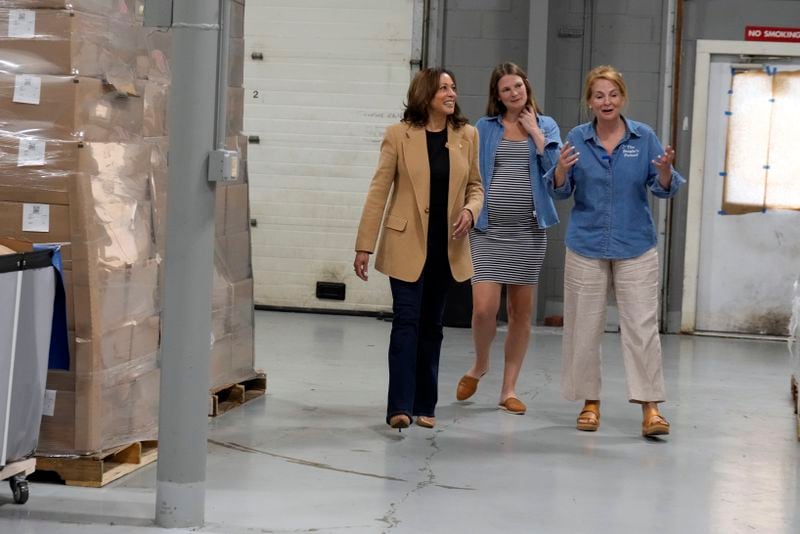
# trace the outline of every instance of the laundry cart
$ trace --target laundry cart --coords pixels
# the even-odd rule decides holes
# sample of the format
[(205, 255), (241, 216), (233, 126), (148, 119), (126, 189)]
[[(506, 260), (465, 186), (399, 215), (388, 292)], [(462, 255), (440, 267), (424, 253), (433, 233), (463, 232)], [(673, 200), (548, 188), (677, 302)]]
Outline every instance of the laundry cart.
[(32, 456), (36, 448), (43, 411), (45, 387), (50, 347), (56, 277), (53, 265), (53, 250), (19, 252), (5, 247), (0, 250), (0, 479), (8, 479), (16, 502), (22, 504), (28, 500), (27, 475), (35, 470), (35, 460)]

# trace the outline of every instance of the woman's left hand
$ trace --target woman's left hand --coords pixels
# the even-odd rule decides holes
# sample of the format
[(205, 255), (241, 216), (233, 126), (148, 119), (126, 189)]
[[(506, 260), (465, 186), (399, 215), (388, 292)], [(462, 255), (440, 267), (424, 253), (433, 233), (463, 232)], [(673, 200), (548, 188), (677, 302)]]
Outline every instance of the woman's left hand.
[(468, 231), (473, 225), (473, 216), (470, 210), (464, 208), (459, 215), (459, 218), (453, 226), (454, 228), (452, 236), (453, 239), (460, 239), (467, 235)]
[(663, 154), (659, 156), (654, 160), (652, 162), (658, 171), (659, 175), (659, 181), (661, 186), (666, 189), (670, 187), (671, 183), (672, 169), (672, 165), (675, 155), (674, 149), (669, 145), (667, 145)]
[(541, 130), (538, 125), (536, 114), (534, 111), (527, 107), (519, 114), (519, 122), (528, 134), (535, 137), (540, 135), (543, 137)]

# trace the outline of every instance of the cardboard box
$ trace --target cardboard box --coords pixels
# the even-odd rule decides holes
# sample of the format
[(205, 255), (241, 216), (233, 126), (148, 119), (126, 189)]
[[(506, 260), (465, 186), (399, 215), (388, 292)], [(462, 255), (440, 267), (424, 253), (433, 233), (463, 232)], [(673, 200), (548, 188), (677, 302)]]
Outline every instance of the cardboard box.
[(247, 279), (252, 277), (250, 246), (250, 231), (228, 235), (218, 236), (215, 241), (215, 255), (219, 262), (220, 267), (220, 271), (228, 282), (233, 283)]
[(247, 183), (237, 184), (223, 186), (226, 191), (225, 206), (225, 213), (224, 234), (230, 235), (249, 231), (249, 187)]
[(0, 9), (0, 45), (5, 63), (4, 71), (16, 74), (34, 74), (77, 75), (104, 78), (126, 92), (135, 93), (134, 81), (140, 29), (133, 23), (102, 16), (64, 10), (48, 9), (25, 10), (29, 18), (24, 22), (11, 18), (9, 9)]
[[(97, 342), (102, 335), (126, 324), (141, 320), (159, 313), (158, 261), (152, 260), (144, 264), (118, 268), (105, 269), (96, 267), (83, 270), (72, 270), (72, 291), (74, 307), (74, 316), (76, 336), (81, 339)], [(101, 369), (101, 361), (86, 362), (86, 369)]]
[(229, 334), (215, 339), (211, 348), (209, 371), (209, 384), (211, 388), (231, 383), (231, 360), (232, 336)]
[(132, 20), (137, 18), (139, 8), (144, 6), (141, 0), (8, 0), (3, 3), (4, 8), (25, 9), (68, 9), (91, 14), (130, 19)]
[(242, 135), (243, 127), (244, 101), (245, 89), (241, 87), (228, 87), (227, 103), (226, 110), (226, 137)]
[(254, 327), (254, 312), (253, 279), (249, 278), (232, 284), (233, 298), (233, 304), (231, 309), (230, 326), (230, 330), (233, 332)]
[(228, 86), (233, 87), (242, 87), (244, 76), (244, 66), (245, 46), (243, 38), (231, 38), (229, 42), (229, 62), (228, 69), (229, 73)]
[[(70, 212), (68, 206), (51, 204), (41, 204), (0, 201), (0, 235), (28, 241), (35, 243), (62, 243), (71, 241), (70, 222)], [(35, 228), (35, 231), (25, 230)]]
[(137, 48), (138, 48), (135, 73), (138, 78), (169, 84), (171, 79), (170, 57), (171, 45), (171, 32), (159, 29), (145, 28), (140, 33)]
[[(4, 133), (21, 134), (40, 139), (74, 141), (124, 141), (138, 138), (143, 134), (144, 110), (143, 98), (131, 96), (98, 79), (77, 76), (21, 75), (0, 74), (0, 128)], [(150, 113), (166, 113), (163, 109), (155, 108)]]
[(251, 377), (255, 374), (254, 357), (254, 328), (247, 328), (236, 331), (232, 334), (231, 365), (232, 374), (235, 375), (234, 383)]
[(169, 86), (160, 82), (148, 80), (143, 83), (143, 104), (144, 112), (143, 135), (146, 137), (164, 137), (168, 136), (168, 108)]
[(129, 371), (128, 367), (139, 365), (140, 360), (158, 352), (160, 339), (160, 318), (157, 314), (137, 319), (133, 319), (99, 334), (92, 339), (77, 338), (71, 370), (80, 371), (85, 375), (88, 368), (87, 362), (98, 364), (93, 373), (103, 372), (109, 375), (118, 376)]
[[(74, 141), (61, 141), (0, 134), (0, 174), (3, 178), (0, 182), (0, 200), (71, 205), (81, 200), (93, 201), (93, 196), (97, 195), (97, 201), (104, 201), (110, 198), (125, 198), (141, 201), (149, 200), (149, 184), (152, 146), (145, 143), (82, 143)], [(85, 199), (78, 198), (77, 195), (85, 195)]]
[(55, 397), (53, 416), (43, 416), (37, 452), (41, 455), (89, 454), (127, 444), (133, 441), (155, 439), (158, 431), (158, 405), (160, 378), (156, 353), (137, 360), (134, 364), (105, 372), (82, 375), (73, 371), (49, 371), (47, 387)]

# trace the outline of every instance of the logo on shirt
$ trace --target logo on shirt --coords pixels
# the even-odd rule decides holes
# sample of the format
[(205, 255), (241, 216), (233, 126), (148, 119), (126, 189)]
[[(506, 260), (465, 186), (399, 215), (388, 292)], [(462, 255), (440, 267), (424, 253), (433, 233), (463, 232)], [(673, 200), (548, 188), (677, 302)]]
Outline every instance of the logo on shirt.
[(640, 152), (639, 148), (633, 145), (627, 144), (622, 146), (623, 157), (628, 158), (635, 158), (639, 156)]

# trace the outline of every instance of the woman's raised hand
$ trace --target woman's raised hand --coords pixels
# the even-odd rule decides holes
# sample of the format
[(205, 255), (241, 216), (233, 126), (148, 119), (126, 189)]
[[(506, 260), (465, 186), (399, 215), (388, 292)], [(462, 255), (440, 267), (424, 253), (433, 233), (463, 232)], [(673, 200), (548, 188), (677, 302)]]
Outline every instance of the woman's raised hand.
[(575, 147), (568, 142), (566, 142), (561, 149), (555, 172), (555, 187), (560, 187), (565, 181), (568, 170), (574, 166), (579, 160), (580, 153), (575, 151)]

